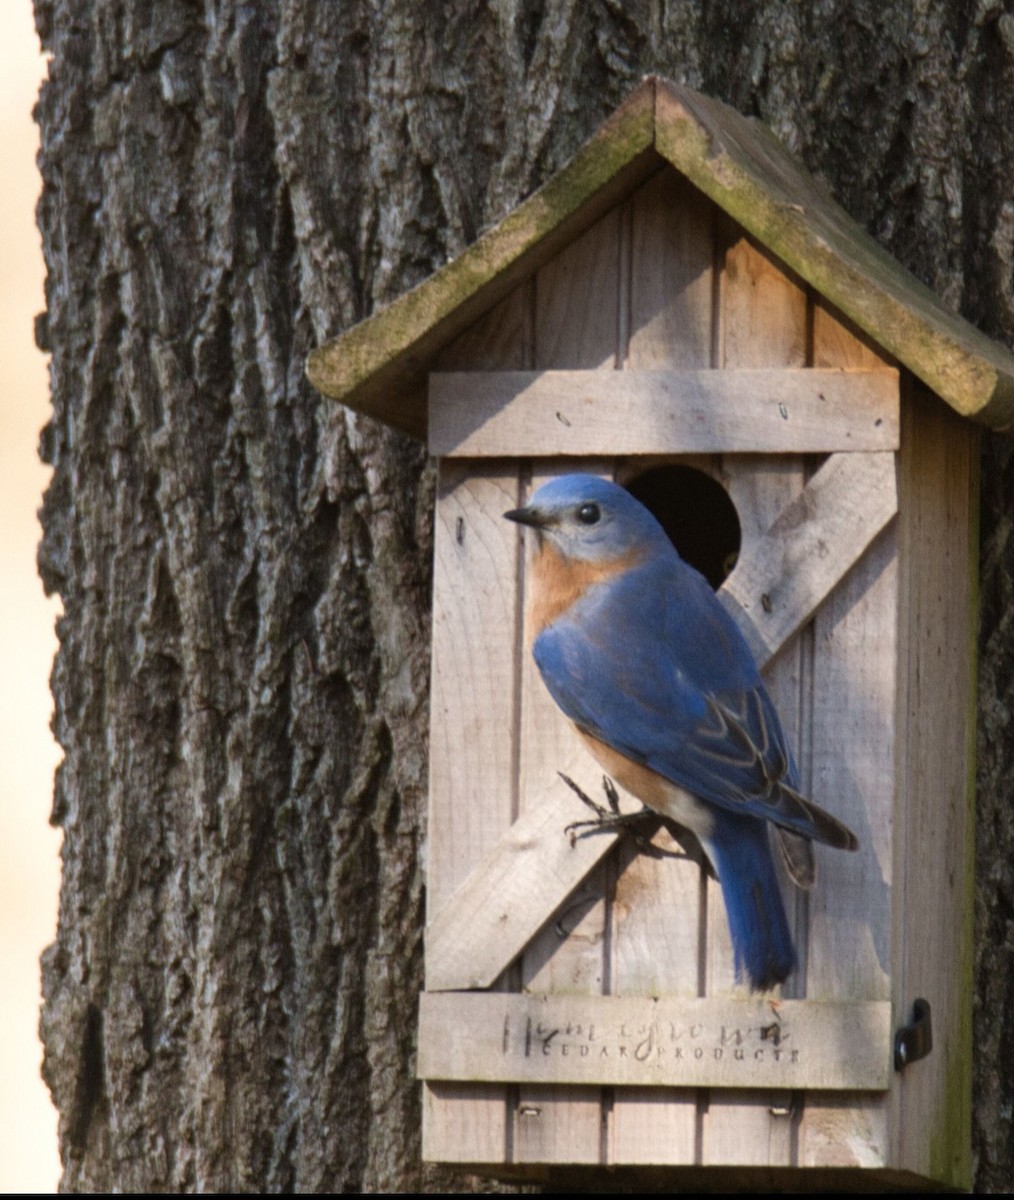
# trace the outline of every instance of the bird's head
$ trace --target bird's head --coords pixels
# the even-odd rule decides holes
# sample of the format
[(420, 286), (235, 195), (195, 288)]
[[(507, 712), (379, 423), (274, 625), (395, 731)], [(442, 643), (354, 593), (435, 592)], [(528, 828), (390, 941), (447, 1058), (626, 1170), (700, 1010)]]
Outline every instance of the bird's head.
[(557, 478), (539, 488), (532, 496), (527, 506), (504, 513), (506, 518), (536, 530), (541, 545), (545, 539), (565, 558), (594, 562), (615, 559), (639, 550), (647, 552), (661, 547), (672, 553), (671, 543), (655, 517), (624, 488), (595, 476), (580, 474), (572, 474)]

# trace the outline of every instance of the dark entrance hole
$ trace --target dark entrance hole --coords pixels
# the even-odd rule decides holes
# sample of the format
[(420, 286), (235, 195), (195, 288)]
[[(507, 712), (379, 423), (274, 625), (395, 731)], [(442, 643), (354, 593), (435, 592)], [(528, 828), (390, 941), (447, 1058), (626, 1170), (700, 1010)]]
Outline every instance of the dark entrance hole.
[(711, 477), (698, 469), (683, 465), (653, 467), (625, 483), (627, 490), (649, 509), (660, 522), (682, 558), (696, 568), (717, 591), (735, 565), (741, 542), (741, 530), (736, 509), (724, 488)]

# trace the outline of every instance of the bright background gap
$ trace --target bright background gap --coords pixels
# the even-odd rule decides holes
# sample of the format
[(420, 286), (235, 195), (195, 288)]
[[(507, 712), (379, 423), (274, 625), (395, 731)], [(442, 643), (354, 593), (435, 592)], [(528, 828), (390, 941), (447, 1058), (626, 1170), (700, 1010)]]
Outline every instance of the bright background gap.
[(39, 955), (55, 936), (60, 834), (49, 826), (53, 773), (61, 755), (48, 729), (52, 706), (48, 683), (56, 643), (53, 625), (60, 606), (44, 597), (34, 560), (40, 534), (37, 513), (50, 472), (38, 459), (38, 436), (49, 415), (47, 358), (35, 348), (33, 322), (42, 309), (44, 268), (34, 212), (41, 185), (35, 161), (39, 136), (31, 114), (46, 67), (35, 32), (31, 0), (8, 0), (0, 6), (0, 141), (4, 166), (0, 191), (0, 353), (5, 377), (0, 399), (0, 806), (0, 1192), (55, 1192), (59, 1176), (55, 1112), (40, 1074), (42, 1052), (38, 1036), (40, 997)]

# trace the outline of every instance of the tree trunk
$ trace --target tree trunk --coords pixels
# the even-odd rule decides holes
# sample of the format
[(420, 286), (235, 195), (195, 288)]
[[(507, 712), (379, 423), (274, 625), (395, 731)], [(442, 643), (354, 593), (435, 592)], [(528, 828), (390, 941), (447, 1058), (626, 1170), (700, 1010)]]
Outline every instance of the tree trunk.
[[(890, 251), (986, 332), (1014, 345), (1014, 17), (997, 2), (862, 0), (814, 5), (729, 0), (464, 3), (189, 0), (34, 0), (51, 72), (39, 105), (44, 189), (39, 213), (49, 274), (39, 342), (52, 351), (53, 416), (42, 449), (56, 470), (45, 502), (40, 571), (64, 604), (53, 684), (64, 763), (57, 776), (53, 816), (66, 833), (59, 932), (44, 961), (45, 1073), (59, 1111), (64, 1188), (78, 1190), (469, 1190), (475, 1182), (421, 1170), (413, 1043), (423, 912), (431, 485), (422, 449), (317, 397), (302, 377), (306, 351), (423, 278), (546, 178), (649, 70), (690, 84), (766, 121)], [(1014, 768), (1009, 685), (1014, 668), (1014, 551), (1008, 495), (1014, 482), (1010, 441), (990, 436), (984, 453), (975, 1132), (980, 1189), (1014, 1185), (1008, 1043), (1014, 1034), (1014, 815), (1006, 801)]]

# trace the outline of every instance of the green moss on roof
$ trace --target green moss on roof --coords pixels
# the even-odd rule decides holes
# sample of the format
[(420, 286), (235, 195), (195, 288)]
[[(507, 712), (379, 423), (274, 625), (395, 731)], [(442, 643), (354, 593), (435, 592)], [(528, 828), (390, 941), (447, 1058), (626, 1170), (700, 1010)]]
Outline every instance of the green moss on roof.
[(763, 125), (687, 88), (652, 78), (643, 83), (558, 173), (469, 249), (397, 301), (311, 354), (307, 369), (310, 380), (322, 393), (422, 438), (426, 428), (426, 372), (438, 351), (666, 161), (958, 412), (1000, 431), (1014, 426), (1014, 354), (947, 310), (933, 293), (906, 271), (830, 198)]

